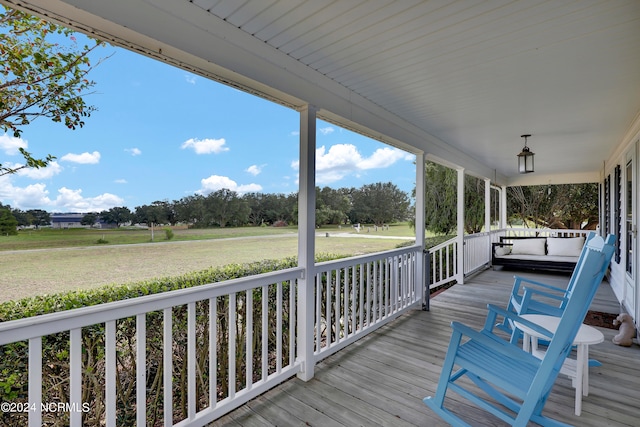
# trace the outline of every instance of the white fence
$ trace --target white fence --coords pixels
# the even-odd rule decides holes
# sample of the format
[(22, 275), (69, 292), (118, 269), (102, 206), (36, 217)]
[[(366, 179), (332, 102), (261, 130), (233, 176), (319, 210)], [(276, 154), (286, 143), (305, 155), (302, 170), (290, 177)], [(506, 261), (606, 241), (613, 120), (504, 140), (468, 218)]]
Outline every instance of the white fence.
[(315, 324), (314, 353), (318, 361), (358, 339), (419, 303), (422, 298), (422, 277), (418, 277), (418, 263), (423, 254), (421, 248), (411, 247), (373, 255), (368, 255), (336, 262), (327, 262), (316, 265), (315, 282)]
[[(202, 426), (298, 373), (305, 363), (313, 364), (420, 303), (423, 279), (418, 277), (422, 248), (412, 247), (377, 254), (318, 264), (309, 279), (315, 293), (315, 333), (308, 337), (298, 332), (297, 315), (300, 310), (296, 293), (305, 273), (304, 269), (296, 268), (89, 307), (0, 323), (0, 346), (6, 366), (8, 354), (15, 358), (15, 384), (28, 377), (28, 396), (19, 396), (11, 403), (22, 411), (0, 414), (0, 424), (37, 426), (58, 424), (76, 427), (89, 424), (111, 427), (126, 425)], [(313, 339), (315, 360), (300, 360), (297, 347)], [(65, 410), (56, 412), (55, 404), (63, 404)]]
[(488, 265), (491, 260), (491, 233), (478, 233), (470, 235), (464, 235), (464, 274), (467, 275), (472, 273)]
[(544, 229), (522, 228), (509, 228), (498, 230), (494, 233), (499, 236), (537, 237), (586, 237), (591, 230), (563, 229)]
[(452, 282), (457, 278), (458, 272), (458, 254), (457, 249), (458, 245), (456, 237), (429, 249), (430, 271), (431, 280), (429, 285), (430, 289)]

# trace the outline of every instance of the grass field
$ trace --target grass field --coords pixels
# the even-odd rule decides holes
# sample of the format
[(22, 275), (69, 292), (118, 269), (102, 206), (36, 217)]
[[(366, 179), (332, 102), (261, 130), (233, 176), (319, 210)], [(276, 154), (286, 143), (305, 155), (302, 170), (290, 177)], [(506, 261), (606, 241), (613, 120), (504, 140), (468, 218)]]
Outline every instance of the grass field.
[[(114, 229), (85, 229), (81, 228), (61, 229), (42, 228), (37, 230), (22, 230), (15, 236), (0, 236), (0, 251), (51, 248), (120, 245), (124, 244), (151, 243), (151, 230), (144, 228), (123, 228)], [(170, 241), (190, 241), (255, 236), (264, 236), (297, 235), (297, 227), (244, 227), (197, 229), (189, 229), (182, 227), (172, 227), (173, 237)], [(362, 226), (360, 235), (414, 237), (414, 230), (405, 223), (391, 225), (384, 230), (380, 227), (376, 230), (375, 226)], [(352, 228), (347, 226), (340, 228), (336, 226), (318, 228), (318, 232), (359, 234)], [(155, 228), (153, 242), (162, 242), (167, 240), (164, 228)], [(98, 243), (99, 239), (107, 243)]]
[[(17, 250), (51, 248), (88, 246), (103, 245), (101, 246), (143, 243), (151, 243), (151, 231), (145, 228), (92, 229), (59, 229), (43, 228), (38, 230), (21, 230), (17, 236), (0, 236), (0, 251), (7, 250)], [(288, 234), (294, 235), (298, 232), (295, 228), (287, 227), (276, 228), (272, 227), (253, 227), (231, 228), (201, 229), (176, 228), (171, 228), (174, 235), (171, 241), (188, 241), (216, 239), (251, 236), (268, 236)], [(162, 228), (155, 228), (154, 233), (154, 242), (166, 241), (166, 231)], [(98, 243), (99, 239), (107, 243)]]
[[(150, 243), (150, 233), (146, 230), (111, 230), (99, 232), (95, 230), (41, 230), (10, 237), (0, 237), (0, 302), (18, 299), (29, 296), (79, 289), (95, 288), (107, 284), (125, 283), (160, 277), (174, 276), (215, 266), (256, 261), (263, 259), (277, 259), (298, 254), (296, 229), (285, 228), (257, 227), (251, 228), (192, 230), (174, 230), (175, 236), (171, 241), (167, 241), (163, 230), (155, 230), (155, 242)], [(392, 249), (414, 234), (407, 225), (391, 226), (388, 230), (372, 229), (367, 233), (366, 228), (358, 235), (349, 228), (323, 228), (318, 230), (316, 241), (316, 253), (332, 253), (346, 255), (369, 253)], [(96, 244), (103, 234), (110, 244)], [(349, 232), (349, 237), (340, 237)]]

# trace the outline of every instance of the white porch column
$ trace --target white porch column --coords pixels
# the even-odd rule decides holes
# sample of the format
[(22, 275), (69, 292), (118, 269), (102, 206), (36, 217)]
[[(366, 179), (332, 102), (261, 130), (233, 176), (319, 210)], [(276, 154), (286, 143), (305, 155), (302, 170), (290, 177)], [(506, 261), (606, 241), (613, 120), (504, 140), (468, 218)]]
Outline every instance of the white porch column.
[(499, 202), (500, 210), (500, 229), (505, 229), (507, 226), (507, 186), (501, 186), (500, 197), (500, 204)]
[(464, 198), (464, 169), (457, 169), (457, 270), (458, 268), (456, 281), (460, 284), (464, 284), (464, 221), (465, 217)]
[[(415, 231), (416, 243), (420, 248), (425, 249), (425, 161), (425, 157), (424, 153), (416, 154), (416, 187), (415, 210)], [(421, 256), (417, 263), (416, 280), (421, 280), (419, 285), (422, 289), (422, 304), (423, 308), (428, 309), (427, 302), (427, 296), (428, 289), (425, 289), (425, 282), (428, 278), (425, 275), (426, 267), (424, 263), (425, 257)]]
[(484, 229), (485, 227), (485, 232), (490, 233), (491, 229), (491, 183), (490, 179), (485, 179), (485, 222)]
[(304, 381), (310, 380), (314, 375), (314, 307), (315, 223), (315, 172), (316, 150), (316, 109), (308, 104), (300, 113), (299, 183), (298, 210), (298, 265), (304, 268), (304, 278), (298, 282), (297, 333), (298, 358), (303, 364), (303, 369), (297, 376)]

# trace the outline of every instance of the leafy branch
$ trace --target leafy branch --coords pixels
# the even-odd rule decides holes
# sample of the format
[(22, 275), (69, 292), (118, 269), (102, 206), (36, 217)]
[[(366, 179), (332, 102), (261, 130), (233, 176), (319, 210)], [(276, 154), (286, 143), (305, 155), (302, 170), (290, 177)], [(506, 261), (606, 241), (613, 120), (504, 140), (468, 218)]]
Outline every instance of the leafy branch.
[[(80, 46), (72, 30), (16, 10), (4, 9), (0, 14), (0, 130), (12, 133), (14, 137), (20, 137), (25, 127), (38, 117), (46, 117), (55, 122), (64, 123), (66, 127), (73, 130), (84, 126), (84, 120), (97, 109), (86, 103), (84, 97), (90, 94), (95, 82), (87, 79), (87, 74), (105, 58), (92, 65), (89, 58), (90, 54), (105, 43), (92, 39), (93, 43)], [(45, 167), (56, 157), (49, 155), (43, 159), (36, 159), (24, 149), (20, 149), (26, 164), (16, 167), (3, 167), (0, 163), (0, 176), (14, 173), (21, 169)]]

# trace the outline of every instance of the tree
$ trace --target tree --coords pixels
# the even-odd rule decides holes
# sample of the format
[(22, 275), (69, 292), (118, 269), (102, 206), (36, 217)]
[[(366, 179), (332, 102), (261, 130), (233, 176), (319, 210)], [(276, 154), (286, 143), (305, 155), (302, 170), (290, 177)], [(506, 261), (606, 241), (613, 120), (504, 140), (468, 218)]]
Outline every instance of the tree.
[(409, 215), (409, 211), (410, 203), (408, 195), (390, 182), (386, 183), (377, 183), (364, 185), (359, 189), (352, 192), (352, 208), (349, 214), (350, 219), (352, 223), (372, 223), (376, 225), (381, 225), (392, 222), (406, 220)]
[(469, 234), (473, 234), (481, 232), (485, 224), (485, 183), (484, 181), (469, 175), (465, 175), (464, 189), (465, 189), (464, 201), (465, 211), (464, 224), (465, 232)]
[(32, 209), (25, 212), (29, 221), (29, 225), (34, 225), (37, 229), (41, 226), (49, 225), (51, 222), (50, 214), (47, 211), (39, 209)]
[(146, 224), (151, 230), (151, 241), (154, 241), (154, 226), (166, 223), (168, 222), (165, 206), (165, 202), (156, 201), (151, 204), (153, 205), (145, 205), (136, 207), (133, 216), (135, 222)]
[(507, 204), (510, 221), (517, 220), (527, 226), (531, 224), (535, 227), (564, 228), (577, 229), (594, 229), (599, 219), (598, 194), (598, 185), (593, 183), (580, 184), (544, 185), (521, 187), (509, 187)]
[(264, 224), (265, 222), (264, 201), (265, 195), (261, 193), (247, 193), (242, 196), (250, 210), (248, 221), (250, 225), (257, 226)]
[(116, 225), (116, 227), (120, 227), (123, 224), (130, 222), (132, 218), (132, 214), (128, 207), (114, 207), (110, 209), (103, 211), (99, 214), (100, 218), (107, 223)]
[(80, 222), (82, 226), (83, 225), (87, 225), (91, 227), (93, 227), (98, 221), (100, 217), (99, 213), (93, 212), (92, 213), (88, 213), (84, 215)]
[[(86, 103), (84, 98), (95, 82), (87, 80), (86, 75), (93, 68), (89, 60), (89, 54), (103, 43), (96, 40), (90, 45), (79, 46), (72, 30), (65, 28), (16, 10), (0, 8), (0, 56), (1, 60), (0, 75), (0, 130), (12, 133), (14, 137), (20, 137), (23, 128), (39, 117), (45, 117), (64, 124), (69, 130), (84, 126), (84, 120), (96, 109)], [(24, 168), (37, 168), (46, 167), (55, 157), (49, 154), (43, 159), (35, 158), (23, 148), (19, 148), (26, 164), (15, 166), (4, 166), (0, 163), (0, 176), (13, 173)]]
[(594, 230), (599, 223), (599, 207), (598, 203), (599, 197), (599, 191), (598, 184), (593, 183), (588, 184), (570, 185), (566, 184), (558, 186), (558, 200), (559, 209), (556, 210), (556, 217), (559, 219), (560, 223), (570, 229), (585, 229)]
[(297, 194), (293, 193), (289, 195), (279, 194), (251, 193), (247, 193), (241, 197), (246, 202), (249, 209), (248, 223), (253, 225), (272, 224), (281, 221), (290, 224), (297, 222)]
[(445, 235), (456, 229), (457, 191), (457, 176), (456, 171), (432, 162), (425, 162), (425, 228), (433, 233)]
[[(433, 162), (426, 162), (425, 167), (425, 226), (427, 230), (437, 234), (449, 234), (457, 229), (457, 186), (458, 176), (457, 171)], [(484, 223), (484, 181), (465, 174), (464, 181), (465, 192), (464, 197), (465, 211), (464, 226), (466, 233), (476, 233), (482, 230)]]
[(17, 231), (18, 222), (11, 212), (9, 208), (0, 208), (0, 235), (14, 235), (18, 234)]
[(339, 224), (346, 223), (351, 207), (351, 200), (345, 189), (333, 189), (329, 187), (325, 187), (321, 189), (316, 187), (316, 225), (333, 224)]
[(205, 227), (206, 225), (204, 201), (204, 196), (198, 194), (190, 196), (187, 196), (173, 203), (177, 221), (193, 225), (195, 227)]
[(228, 225), (235, 226), (240, 226), (246, 224), (249, 219), (250, 210), (247, 202), (238, 196), (237, 192), (227, 189), (222, 189), (207, 195), (205, 205), (211, 219), (211, 225), (216, 225), (220, 227), (224, 227)]

